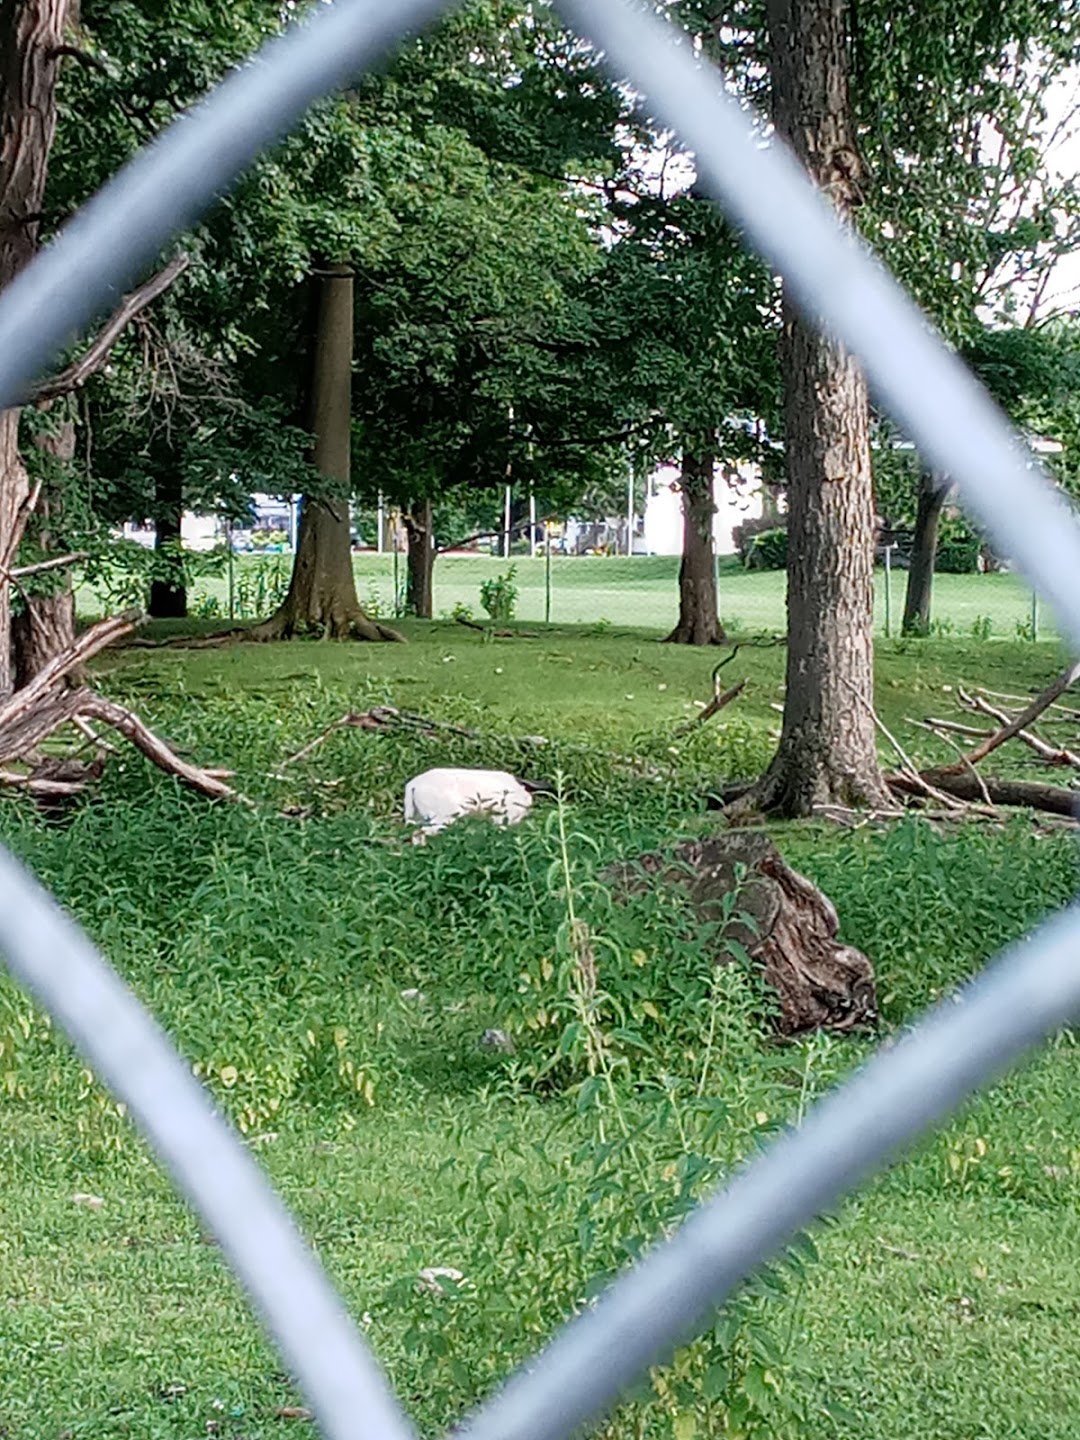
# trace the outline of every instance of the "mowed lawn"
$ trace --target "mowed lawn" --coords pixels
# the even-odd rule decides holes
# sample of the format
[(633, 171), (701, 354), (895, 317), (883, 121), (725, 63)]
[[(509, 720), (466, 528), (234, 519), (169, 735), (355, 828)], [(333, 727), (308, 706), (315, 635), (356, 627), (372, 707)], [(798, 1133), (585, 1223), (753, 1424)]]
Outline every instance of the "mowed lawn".
[[(549, 616), (552, 624), (610, 624), (660, 630), (672, 627), (677, 616), (679, 560), (675, 557), (631, 557), (552, 556), (549, 574), (545, 558), (446, 555), (438, 558), (434, 572), (434, 614), (448, 616), (461, 605), (483, 620), (480, 584), (514, 566), (517, 591), (516, 618), (535, 624)], [(973, 631), (999, 639), (1028, 633), (1032, 617), (1032, 591), (1010, 573), (938, 576), (934, 583), (934, 617), (945, 634), (969, 636)], [(734, 559), (726, 558), (720, 562), (721, 613), (729, 630), (779, 632), (786, 626), (784, 573), (746, 570)], [(394, 612), (395, 572), (394, 556), (360, 553), (353, 559), (360, 599), (386, 616)], [(906, 572), (892, 572), (890, 606), (886, 606), (886, 573), (879, 568), (875, 584), (875, 622), (878, 633), (897, 633), (903, 610)], [(228, 585), (224, 576), (197, 580), (192, 595), (214, 596), (222, 610), (227, 609)], [(1039, 635), (1055, 634), (1051, 615), (1041, 606), (1036, 623)], [(396, 573), (399, 593), (405, 582), (404, 558), (399, 556)], [(241, 556), (236, 563), (240, 572), (260, 562)], [(83, 597), (84, 609), (98, 608), (89, 594)], [(289, 556), (269, 562), (288, 565)]]

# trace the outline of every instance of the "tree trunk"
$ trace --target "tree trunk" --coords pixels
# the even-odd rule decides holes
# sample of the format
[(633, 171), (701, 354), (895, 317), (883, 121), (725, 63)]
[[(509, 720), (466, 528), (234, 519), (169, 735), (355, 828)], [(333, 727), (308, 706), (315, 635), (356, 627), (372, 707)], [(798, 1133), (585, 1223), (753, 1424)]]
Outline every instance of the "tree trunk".
[(155, 557), (160, 571), (151, 582), (148, 612), (153, 618), (185, 618), (187, 614), (187, 594), (179, 552), (182, 531), (183, 491), (182, 479), (168, 452), (171, 447), (166, 447), (163, 467), (156, 472), (154, 488)]
[(7, 697), (14, 688), (14, 665), (12, 647), (11, 585), (6, 575), (6, 567), (14, 559), (22, 526), (21, 519), (22, 506), (29, 492), (28, 481), (19, 450), (18, 435), (19, 412), (15, 408), (0, 412), (0, 562), (5, 568), (0, 574), (0, 701)]
[(929, 633), (932, 584), (935, 566), (939, 524), (949, 486), (932, 472), (923, 468), (920, 474), (915, 530), (908, 574), (902, 632), (906, 636), (925, 636)]
[(75, 636), (75, 610), (74, 593), (69, 573), (59, 589), (52, 593), (30, 596), (30, 602), (13, 621), (13, 634), (16, 689), (21, 689), (61, 651), (73, 643)]
[(666, 638), (666, 643), (697, 645), (720, 644), (724, 639), (724, 632), (719, 620), (713, 540), (715, 458), (710, 448), (706, 446), (694, 453), (684, 449), (681, 479), (682, 506), (684, 527), (683, 548), (679, 574), (679, 617), (676, 627)]
[(353, 334), (353, 274), (350, 266), (329, 266), (321, 275), (312, 382), (312, 403), (315, 467), (331, 483), (328, 496), (304, 496), (296, 554), (288, 594), (276, 614), (251, 633), (258, 639), (276, 639), (316, 631), (328, 638), (401, 640), (397, 632), (366, 617), (359, 603), (352, 564), (350, 512), (347, 497), (351, 472), (351, 398)]
[[(883, 804), (887, 794), (877, 759), (873, 713), (873, 579), (874, 527), (867, 388), (859, 368), (834, 339), (819, 333), (799, 315), (785, 288), (781, 350), (788, 491), (788, 646), (784, 719), (779, 749), (753, 800), (759, 807), (789, 816), (807, 815), (819, 803)], [(847, 86), (844, 0), (768, 0), (774, 113), (777, 128), (844, 217), (858, 201), (858, 164)]]
[(712, 928), (701, 936), (703, 945), (719, 964), (731, 963), (733, 941), (743, 948), (776, 998), (767, 1008), (777, 1029), (786, 1036), (821, 1028), (845, 1032), (872, 1025), (878, 1016), (873, 967), (865, 955), (839, 939), (839, 920), (832, 902), (807, 877), (792, 869), (762, 831), (735, 829), (714, 836), (681, 842), (673, 853), (650, 853), (604, 872), (616, 895), (684, 889), (696, 919)]
[(406, 610), (417, 618), (433, 619), (433, 570), (435, 555), (432, 508), (430, 499), (415, 502), (404, 515), (408, 540), (407, 563)]
[[(13, 621), (14, 681), (15, 689), (21, 689), (59, 653), (74, 643), (75, 635), (75, 607), (71, 572), (67, 568), (50, 573), (39, 590), (28, 587), (22, 611)], [(45, 486), (31, 522), (36, 545), (44, 552), (56, 551), (57, 541), (54, 529), (64, 502), (59, 487)], [(75, 423), (69, 414), (52, 434), (42, 434), (36, 441), (36, 446), (65, 467), (70, 467), (74, 459), (76, 438)], [(55, 402), (42, 402), (39, 408), (48, 410)], [(80, 671), (71, 678), (81, 684)]]
[[(0, 291), (9, 284), (36, 253), (48, 162), (56, 125), (55, 86), (58, 66), (55, 51), (62, 44), (69, 0), (0, 0)], [(24, 503), (29, 487), (18, 444), (18, 410), (0, 412), (0, 699), (11, 692), (14, 681), (11, 633), (11, 597), (6, 568), (14, 559), (25, 520)]]

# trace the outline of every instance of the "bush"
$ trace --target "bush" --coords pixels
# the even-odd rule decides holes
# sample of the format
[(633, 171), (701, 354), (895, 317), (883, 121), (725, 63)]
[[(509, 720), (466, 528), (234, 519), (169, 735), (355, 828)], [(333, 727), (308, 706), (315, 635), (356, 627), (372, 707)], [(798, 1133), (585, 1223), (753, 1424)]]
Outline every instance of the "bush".
[(756, 534), (749, 547), (745, 562), (747, 568), (753, 569), (774, 570), (785, 569), (787, 564), (788, 542), (788, 533), (785, 527), (775, 527)]
[(744, 565), (749, 565), (749, 553), (757, 536), (783, 526), (778, 526), (776, 519), (768, 515), (745, 520), (733, 529), (732, 535), (739, 555)]
[(480, 587), (481, 604), (493, 622), (502, 623), (513, 619), (518, 590), (514, 583), (517, 566), (511, 565), (505, 573), (488, 579)]
[(943, 518), (940, 524), (936, 562), (937, 572), (965, 574), (977, 573), (979, 566), (981, 540), (963, 519)]

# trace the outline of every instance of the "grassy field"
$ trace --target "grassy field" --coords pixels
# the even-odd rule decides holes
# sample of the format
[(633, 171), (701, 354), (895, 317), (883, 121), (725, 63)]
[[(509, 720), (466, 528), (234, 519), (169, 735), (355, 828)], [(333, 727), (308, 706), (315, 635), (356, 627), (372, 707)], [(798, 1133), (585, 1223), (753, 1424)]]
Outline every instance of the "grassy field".
[[(157, 1014), (283, 1192), (426, 1435), (444, 1429), (584, 1300), (592, 1276), (605, 1275), (865, 1056), (871, 1040), (820, 1037), (779, 1048), (761, 1033), (752, 976), (711, 967), (674, 896), (613, 904), (602, 873), (606, 862), (715, 825), (703, 793), (766, 762), (780, 718), (783, 649), (744, 648), (725, 673), (749, 683), (738, 704), (705, 727), (683, 729), (709, 695), (713, 655), (658, 645), (635, 631), (556, 628), (539, 638), (489, 641), (456, 625), (405, 623), (407, 646), (291, 645), (113, 652), (98, 663), (98, 680), (201, 761), (232, 766), (253, 807), (209, 807), (129, 756), (109, 767), (98, 796), (58, 825), (0, 797), (0, 832), (81, 919)], [(1080, 1408), (1080, 1055), (1067, 1031), (819, 1228), (815, 1249), (765, 1277), (610, 1423), (613, 1437), (760, 1436), (1066, 1440)], [(120, 1116), (29, 1001), (0, 984), (0, 1249), (7, 1298), (0, 1323), (0, 1431), (15, 1440), (136, 1435), (175, 1440), (209, 1434), (242, 1440), (312, 1431), (281, 1411), (302, 1403), (203, 1232)], [(874, 959), (887, 1036), (1076, 891), (1074, 840), (1019, 818), (1007, 826), (903, 824), (848, 832), (820, 824), (773, 827), (778, 845), (837, 903), (844, 937)], [(878, 710), (904, 747), (923, 760), (948, 754), (915, 721), (950, 709), (958, 684), (1026, 694), (1046, 683), (1061, 663), (1056, 644), (965, 639), (882, 643), (878, 657)], [(404, 844), (397, 812), (407, 776), (436, 762), (498, 764), (563, 783), (565, 842), (550, 806), (513, 832), (462, 825), (422, 849)], [(339, 731), (297, 765), (281, 763), (346, 711), (385, 701), (478, 731), (479, 739)], [(566, 920), (571, 908), (594, 935), (601, 991), (584, 1029)], [(454, 1265), (466, 1278), (440, 1297), (417, 1289), (419, 1270)], [(478, 1038), (492, 1024), (515, 1035), (514, 1056), (485, 1051)], [(1030, 764), (999, 753), (1011, 774)]]
[[(677, 617), (678, 558), (667, 557), (551, 557), (550, 618), (555, 624), (612, 624), (662, 630), (672, 627)], [(973, 633), (1011, 640), (1027, 632), (1032, 616), (1032, 592), (1010, 574), (972, 575), (943, 574), (934, 581), (934, 615), (943, 633), (969, 637)], [(724, 559), (720, 566), (721, 610), (728, 628), (744, 631), (782, 631), (785, 625), (785, 578), (782, 572), (747, 572), (736, 560)], [(440, 556), (435, 567), (434, 613), (448, 617), (459, 604), (483, 619), (479, 593), (482, 581), (506, 571), (507, 562), (490, 556)], [(394, 557), (358, 553), (354, 562), (360, 599), (383, 615), (394, 613)], [(547, 579), (543, 558), (514, 557), (518, 619), (534, 623), (545, 619)], [(903, 609), (906, 573), (893, 571), (887, 617), (885, 573), (879, 569), (876, 580), (876, 627), (884, 635), (887, 618), (895, 635)], [(194, 588), (196, 597), (212, 597), (224, 614), (228, 607), (228, 582), (224, 576), (199, 580)], [(236, 575), (250, 577), (261, 563), (286, 572), (290, 557), (262, 561), (239, 559)], [(1048, 637), (1055, 633), (1049, 614), (1038, 614), (1036, 628)], [(404, 585), (404, 562), (399, 560), (398, 585)], [(94, 608), (91, 596), (85, 596), (85, 608)]]

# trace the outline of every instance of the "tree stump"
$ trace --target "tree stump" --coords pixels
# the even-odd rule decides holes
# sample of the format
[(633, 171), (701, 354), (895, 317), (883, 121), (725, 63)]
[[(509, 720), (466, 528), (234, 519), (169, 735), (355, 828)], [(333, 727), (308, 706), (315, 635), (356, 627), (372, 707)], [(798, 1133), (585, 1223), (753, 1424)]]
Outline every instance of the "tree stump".
[[(722, 922), (714, 932), (717, 963), (731, 961), (724, 941), (737, 940), (761, 968), (763, 980), (777, 995), (778, 1007), (773, 1018), (780, 1033), (789, 1036), (820, 1028), (843, 1032), (875, 1024), (877, 1016), (873, 968), (867, 956), (838, 940), (839, 921), (833, 904), (809, 879), (790, 868), (765, 833), (739, 830), (681, 843), (671, 854), (647, 854), (620, 870), (626, 889), (639, 891), (649, 884), (679, 885), (687, 891), (692, 907), (702, 922)], [(724, 923), (724, 899), (734, 890), (738, 895), (733, 915)]]

